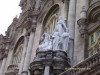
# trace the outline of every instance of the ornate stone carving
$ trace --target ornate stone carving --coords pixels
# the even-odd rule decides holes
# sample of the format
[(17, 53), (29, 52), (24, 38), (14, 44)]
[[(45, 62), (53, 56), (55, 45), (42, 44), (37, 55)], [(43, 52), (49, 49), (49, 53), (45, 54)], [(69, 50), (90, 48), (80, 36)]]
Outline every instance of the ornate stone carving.
[(87, 24), (88, 26), (87, 19), (79, 19), (77, 22), (79, 26), (80, 30), (79, 31), (81, 35), (81, 37), (85, 38), (84, 37), (86, 36), (84, 35), (88, 33), (87, 27), (88, 29)]
[[(47, 75), (45, 74), (49, 75), (49, 74), (51, 75), (50, 71), (52, 71), (52, 74), (57, 75), (64, 71), (65, 69), (65, 67), (70, 67), (69, 61), (70, 63), (70, 61), (67, 55), (66, 49), (67, 48), (63, 46), (66, 46), (69, 42), (69, 33), (65, 23), (64, 24), (64, 20), (60, 17), (54, 30), (54, 34), (53, 35), (52, 34), (50, 39), (50, 36), (50, 35), (49, 35), (46, 33), (43, 34), (41, 38), (40, 44), (38, 49), (40, 50), (38, 51), (34, 60), (35, 61), (31, 63), (30, 66), (30, 71), (31, 75), (43, 74), (44, 72), (44, 75)], [(60, 48), (59, 44), (61, 44), (63, 48)], [(68, 46), (67, 47), (68, 49)]]
[(44, 68), (47, 64), (50, 68), (49, 73), (50, 73), (50, 75), (51, 75), (51, 73), (50, 71), (52, 71), (52, 74), (57, 75), (64, 71), (65, 69), (65, 67), (70, 67), (69, 61), (70, 62), (68, 57), (66, 53), (67, 52), (61, 51), (56, 51), (51, 50), (47, 51), (42, 51), (38, 52), (35, 59), (33, 60), (35, 61), (30, 64), (30, 71), (31, 75), (37, 75), (34, 73), (38, 71), (39, 75), (40, 73), (43, 74), (44, 72)]
[(42, 0), (41, 5), (40, 11), (41, 13), (38, 18), (38, 21), (41, 23), (42, 22), (45, 15), (48, 11), (47, 9), (51, 7), (54, 3), (54, 0)]
[(8, 50), (4, 49), (0, 49), (1, 50), (0, 53), (0, 60), (1, 60), (6, 57), (7, 57), (8, 53)]
[(7, 73), (6, 71), (5, 75), (16, 75), (18, 73), (18, 69), (19, 70), (17, 65), (9, 65), (7, 69)]
[(100, 7), (99, 9), (100, 5), (100, 0), (94, 0), (96, 1), (92, 1), (92, 6), (91, 4), (87, 12), (87, 18), (88, 22), (94, 22), (98, 21), (100, 13)]
[(24, 10), (27, 4), (27, 0), (21, 0), (19, 5), (23, 11), (23, 8)]

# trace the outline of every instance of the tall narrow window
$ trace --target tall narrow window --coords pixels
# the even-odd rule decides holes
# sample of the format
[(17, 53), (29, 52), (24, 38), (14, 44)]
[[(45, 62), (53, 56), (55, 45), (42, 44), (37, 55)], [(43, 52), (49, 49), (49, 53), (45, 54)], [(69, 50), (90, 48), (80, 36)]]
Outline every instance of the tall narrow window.
[(21, 61), (21, 57), (23, 49), (23, 44), (21, 44), (17, 49), (13, 56), (13, 59), (12, 64), (19, 66), (19, 65)]

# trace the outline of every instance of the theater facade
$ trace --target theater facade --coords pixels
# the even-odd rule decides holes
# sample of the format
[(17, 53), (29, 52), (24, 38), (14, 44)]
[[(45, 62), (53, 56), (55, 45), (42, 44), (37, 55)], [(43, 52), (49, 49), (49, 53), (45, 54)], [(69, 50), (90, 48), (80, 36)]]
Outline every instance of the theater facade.
[(21, 7), (22, 12), (21, 12), (19, 17), (16, 16), (11, 24), (8, 28), (5, 36), (1, 34), (0, 37), (0, 75), (100, 75), (100, 0), (20, 0), (19, 6)]

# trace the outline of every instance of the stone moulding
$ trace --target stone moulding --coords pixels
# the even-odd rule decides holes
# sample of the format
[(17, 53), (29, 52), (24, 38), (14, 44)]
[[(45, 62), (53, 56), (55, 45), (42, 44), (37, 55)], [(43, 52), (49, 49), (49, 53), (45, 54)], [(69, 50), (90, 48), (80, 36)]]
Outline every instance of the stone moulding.
[(89, 8), (87, 12), (87, 18), (88, 22), (93, 22), (97, 21), (100, 14), (100, 1), (96, 1), (98, 2), (93, 3)]

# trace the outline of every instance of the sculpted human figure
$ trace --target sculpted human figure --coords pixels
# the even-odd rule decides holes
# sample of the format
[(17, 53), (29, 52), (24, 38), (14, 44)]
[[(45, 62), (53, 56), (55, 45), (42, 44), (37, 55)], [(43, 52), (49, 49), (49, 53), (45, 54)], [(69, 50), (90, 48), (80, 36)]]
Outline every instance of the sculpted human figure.
[(66, 30), (62, 35), (62, 40), (63, 44), (62, 47), (63, 45), (62, 49), (63, 51), (68, 52), (69, 43), (70, 35), (68, 28), (66, 28)]
[(47, 33), (44, 33), (41, 38), (43, 39), (43, 40), (39, 46), (39, 51), (46, 51), (52, 49), (52, 43), (50, 37)]
[(62, 17), (59, 17), (59, 19), (57, 23), (56, 24), (53, 35), (52, 34), (53, 40), (53, 50), (61, 50), (66, 51), (67, 50), (69, 41), (68, 42), (69, 38), (69, 35), (68, 28), (67, 28), (65, 23)]
[(53, 50), (61, 50), (61, 39), (60, 41), (61, 37), (58, 31), (54, 31), (54, 34), (52, 35), (53, 45)]

